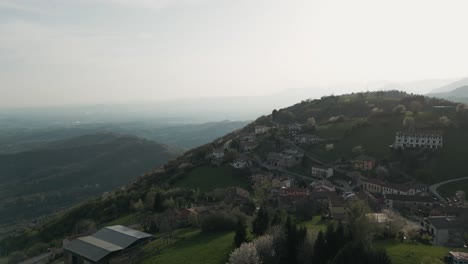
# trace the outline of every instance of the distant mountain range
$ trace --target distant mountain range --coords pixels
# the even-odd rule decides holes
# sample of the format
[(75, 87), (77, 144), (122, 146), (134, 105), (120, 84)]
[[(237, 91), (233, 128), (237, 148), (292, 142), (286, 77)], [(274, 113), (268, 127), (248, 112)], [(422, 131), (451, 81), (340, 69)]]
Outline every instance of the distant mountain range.
[(210, 142), (216, 138), (243, 127), (249, 122), (247, 121), (229, 121), (225, 121), (204, 123), (198, 124), (175, 124), (171, 125), (148, 121), (90, 123), (67, 125), (51, 125), (48, 127), (26, 127), (21, 124), (6, 121), (0, 122), (0, 154), (14, 153), (46, 147), (50, 142), (85, 135), (105, 132), (108, 133), (115, 133), (133, 135), (162, 143), (181, 150), (188, 149)]
[(53, 212), (67, 207), (94, 195), (99, 195), (104, 192), (126, 184), (140, 175), (166, 162), (180, 153), (164, 145), (151, 141), (133, 136), (127, 136), (108, 133), (101, 133), (97, 134), (86, 135), (49, 143), (38, 149), (12, 154), (0, 154), (0, 223), (4, 223), (28, 219)]
[(465, 78), (449, 84), (435, 90), (427, 95), (431, 97), (443, 98), (444, 99), (450, 100), (456, 102), (468, 103), (468, 78)]
[(450, 83), (446, 85), (440, 87), (431, 91), (431, 94), (438, 93), (443, 93), (450, 92), (454, 90), (463, 86), (467, 86), (468, 84), (468, 77)]

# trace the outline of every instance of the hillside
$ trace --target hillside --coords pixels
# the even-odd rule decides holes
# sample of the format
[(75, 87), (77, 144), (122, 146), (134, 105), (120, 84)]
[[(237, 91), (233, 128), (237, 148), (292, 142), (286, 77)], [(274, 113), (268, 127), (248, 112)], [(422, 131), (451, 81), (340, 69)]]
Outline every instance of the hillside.
[(182, 149), (189, 149), (204, 144), (230, 132), (236, 130), (244, 126), (249, 122), (243, 121), (225, 121), (195, 124), (184, 124), (176, 119), (168, 119), (163, 122), (150, 120), (122, 122), (73, 123), (69, 122), (58, 123), (47, 120), (42, 123), (40, 127), (34, 127), (34, 124), (22, 123), (28, 121), (20, 117), (11, 116), (10, 119), (0, 119), (0, 154), (7, 154), (27, 151), (35, 149), (39, 149), (54, 141), (91, 134), (104, 133), (114, 133), (132, 135)]
[(462, 79), (452, 82), (436, 89), (432, 90), (431, 94), (432, 93), (444, 93), (452, 91), (460, 87), (468, 85), (468, 78), (462, 78)]
[[(0, 244), (9, 252), (30, 247), (38, 242), (52, 242), (75, 233), (73, 227), (82, 220), (90, 220), (98, 226), (114, 223), (120, 219), (132, 219), (130, 223), (146, 221), (148, 216), (159, 219), (165, 209), (175, 211), (197, 203), (209, 206), (219, 206), (230, 212), (234, 206), (228, 201), (231, 186), (241, 187), (251, 192), (253, 198), (244, 206), (236, 209), (252, 216), (255, 206), (260, 206), (270, 191), (258, 190), (258, 186), (249, 186), (249, 176), (260, 170), (282, 177), (286, 175), (294, 179), (296, 186), (304, 187), (319, 177), (311, 175), (310, 166), (320, 164), (336, 169), (336, 174), (328, 180), (340, 191), (360, 190), (359, 185), (345, 186), (341, 183), (351, 184), (351, 175), (357, 174), (362, 178), (375, 178), (394, 185), (429, 184), (466, 175), (468, 164), (460, 164), (459, 157), (468, 156), (468, 137), (468, 109), (458, 107), (454, 102), (396, 91), (359, 93), (336, 96), (328, 96), (315, 100), (306, 100), (286, 108), (272, 111), (271, 115), (261, 117), (242, 129), (223, 136), (208, 144), (195, 148), (151, 171), (122, 188), (114, 190), (107, 195), (82, 204), (17, 237), (4, 240)], [(422, 149), (412, 149), (398, 150), (391, 147), (398, 131), (435, 131), (444, 137), (444, 147), (436, 150)], [(364, 172), (355, 167), (354, 160), (364, 154), (369, 156), (387, 172), (380, 174), (376, 166)], [(289, 127), (297, 122), (300, 133), (309, 134), (319, 139), (310, 144), (297, 142)], [(294, 157), (294, 163), (279, 167), (269, 157)], [(239, 159), (248, 160), (249, 166), (241, 168), (233, 168), (233, 162)], [(256, 145), (253, 149), (244, 150), (245, 136)], [(221, 149), (223, 158), (218, 158), (213, 154)], [(256, 126), (265, 129), (256, 131)]]
[(438, 97), (436, 98), (441, 98), (453, 101), (458, 102), (468, 103), (468, 84), (463, 86), (462, 86), (447, 92), (439, 93), (432, 93), (427, 96), (429, 96)]
[(50, 143), (36, 150), (12, 154), (0, 154), (0, 223), (6, 223), (39, 216), (49, 214), (92, 196), (126, 184), (133, 179), (145, 172), (160, 165), (175, 156), (176, 152), (161, 144), (132, 136), (123, 136), (105, 133), (82, 136)]

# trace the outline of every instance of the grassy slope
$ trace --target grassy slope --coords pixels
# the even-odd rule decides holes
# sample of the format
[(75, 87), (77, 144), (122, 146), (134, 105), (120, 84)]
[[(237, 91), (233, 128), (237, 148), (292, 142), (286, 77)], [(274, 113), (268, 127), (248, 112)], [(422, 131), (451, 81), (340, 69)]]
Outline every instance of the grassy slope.
[(437, 190), (443, 197), (449, 197), (454, 195), (456, 191), (460, 190), (465, 191), (466, 194), (468, 194), (468, 180), (463, 180), (459, 181), (448, 183), (439, 187)]
[[(378, 248), (382, 248), (386, 249), (387, 253), (391, 258), (393, 264), (411, 264), (418, 263), (426, 256), (437, 258), (442, 260), (448, 253), (450, 250), (449, 248), (426, 245), (406, 243), (399, 243), (396, 241), (386, 240), (388, 241), (380, 241), (375, 243), (374, 246)], [(458, 248), (457, 251), (461, 251)]]
[[(312, 148), (309, 152), (325, 160), (332, 161), (338, 158), (343, 157), (350, 159), (357, 155), (351, 152), (353, 147), (360, 145), (365, 149), (366, 154), (373, 156), (379, 159), (390, 158), (394, 159), (394, 151), (388, 147), (393, 143), (396, 131), (402, 130), (402, 124), (403, 116), (384, 116), (386, 117), (369, 118), (368, 125), (353, 130), (351, 134), (345, 138), (334, 143), (334, 150), (326, 152), (324, 144)], [(468, 176), (468, 163), (460, 162), (460, 157), (464, 157), (468, 156), (468, 149), (464, 146), (468, 146), (467, 128), (447, 128), (444, 132), (444, 148), (440, 151), (436, 153), (431, 161), (424, 164), (420, 164), (420, 168), (426, 168), (434, 173), (436, 182), (448, 179)], [(362, 118), (353, 121), (349, 121), (342, 123), (318, 126), (317, 130), (317, 134), (325, 138), (327, 137), (338, 138), (355, 123), (362, 122)], [(446, 115), (453, 120), (456, 118), (453, 113), (429, 112), (419, 113), (416, 117), (416, 124), (422, 125), (437, 121), (442, 116)]]
[[(349, 136), (337, 142), (334, 142), (334, 150), (326, 152), (324, 146), (318, 146), (311, 151), (313, 153), (330, 161), (340, 157), (352, 158), (356, 155), (352, 153), (353, 147), (360, 145), (364, 148), (367, 154), (382, 158), (386, 156), (390, 156), (392, 152), (389, 147), (394, 141), (395, 132), (401, 129), (401, 123), (402, 117), (386, 117), (381, 119), (377, 118), (369, 120), (367, 126), (355, 129)], [(318, 128), (319, 134), (324, 137), (327, 135), (332, 135), (332, 137), (338, 137), (340, 134), (343, 135), (346, 129), (350, 129), (353, 124), (361, 121), (350, 121), (340, 124), (323, 126)]]
[(241, 175), (237, 175), (235, 169), (228, 166), (215, 167), (207, 166), (202, 166), (192, 170), (186, 177), (176, 183), (176, 186), (181, 187), (194, 188), (198, 188), (202, 191), (208, 191), (212, 190), (216, 188), (223, 188), (231, 186), (238, 186), (244, 188), (248, 188), (248, 181), (247, 177)]
[(160, 165), (176, 155), (169, 151), (166, 147), (158, 143), (134, 137), (109, 134), (94, 134), (80, 137), (54, 143), (45, 148), (16, 154), (0, 155), (0, 201), (7, 201), (0, 204), (0, 221), (11, 221), (15, 219), (33, 217), (43, 214), (47, 214), (89, 197), (117, 187), (126, 183), (145, 172)]
[[(172, 246), (161, 251), (161, 254), (154, 256), (150, 256), (142, 261), (143, 264), (155, 263), (176, 264), (183, 264), (187, 263), (198, 264), (221, 264), (226, 262), (229, 254), (233, 248), (233, 243), (234, 233), (214, 233), (208, 234), (202, 233), (200, 230), (188, 229), (178, 235), (178, 237), (183, 237)], [(161, 241), (154, 241), (146, 247), (150, 252), (154, 252), (154, 247)]]
[(313, 220), (306, 221), (301, 223), (301, 225), (306, 227), (309, 231), (313, 233), (317, 233), (321, 231), (325, 231), (329, 222), (321, 220), (321, 216), (315, 216), (311, 219)]

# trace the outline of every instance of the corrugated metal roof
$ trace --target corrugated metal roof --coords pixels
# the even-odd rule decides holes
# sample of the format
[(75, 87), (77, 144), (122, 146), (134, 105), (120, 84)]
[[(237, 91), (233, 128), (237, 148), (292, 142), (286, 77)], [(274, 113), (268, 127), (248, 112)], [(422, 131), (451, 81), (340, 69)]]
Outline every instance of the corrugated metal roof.
[(83, 237), (74, 240), (64, 246), (64, 249), (74, 253), (92, 261), (97, 262), (111, 253), (123, 249), (116, 245), (91, 237)]
[(84, 237), (78, 238), (78, 239), (88, 243), (106, 250), (111, 251), (109, 252), (120, 250), (124, 248), (97, 238), (92, 236), (86, 236), (88, 237)]
[(112, 226), (104, 228), (92, 235), (92, 236), (105, 241), (109, 241), (116, 245), (117, 245), (123, 248), (127, 248), (140, 239), (151, 237), (151, 235), (132, 229), (122, 226), (118, 225), (116, 226)]
[(64, 246), (64, 249), (94, 262), (97, 262), (111, 253), (127, 248), (139, 240), (151, 237), (152, 235), (142, 232), (122, 226), (118, 225), (104, 228), (97, 232), (91, 236), (83, 237), (74, 240)]
[(151, 235), (147, 233), (146, 233), (136, 230), (120, 225), (116, 225), (114, 226), (110, 226), (105, 228), (108, 229), (113, 230), (127, 235), (132, 236), (139, 239), (151, 237)]

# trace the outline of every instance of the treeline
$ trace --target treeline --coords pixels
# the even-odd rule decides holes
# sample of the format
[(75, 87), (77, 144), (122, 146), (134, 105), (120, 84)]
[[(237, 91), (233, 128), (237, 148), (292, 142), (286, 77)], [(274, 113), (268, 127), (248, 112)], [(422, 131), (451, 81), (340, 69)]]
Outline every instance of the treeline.
[(252, 233), (249, 235), (249, 223), (238, 222), (234, 243), (237, 248), (230, 254), (228, 264), (255, 264), (259, 263), (286, 264), (320, 264), (377, 263), (386, 264), (392, 262), (384, 250), (372, 248), (372, 242), (376, 234), (376, 230), (365, 214), (367, 210), (361, 202), (355, 202), (349, 212), (350, 221), (346, 224), (339, 223), (330, 223), (325, 231), (320, 231), (316, 233), (309, 231), (303, 226), (297, 224), (293, 217), (283, 214), (274, 214), (271, 218), (265, 208), (260, 208), (250, 224)]

